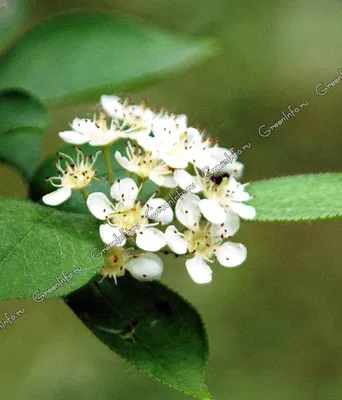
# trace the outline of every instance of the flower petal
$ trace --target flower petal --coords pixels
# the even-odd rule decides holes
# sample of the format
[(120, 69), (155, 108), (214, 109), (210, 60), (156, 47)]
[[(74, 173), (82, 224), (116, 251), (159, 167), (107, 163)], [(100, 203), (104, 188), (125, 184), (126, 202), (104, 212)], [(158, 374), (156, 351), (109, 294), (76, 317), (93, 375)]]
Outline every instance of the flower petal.
[(136, 165), (126, 157), (122, 156), (120, 152), (118, 151), (115, 152), (115, 157), (119, 164), (125, 169), (131, 172), (137, 172), (139, 169), (137, 165)]
[(44, 196), (43, 197), (42, 199), (45, 204), (52, 206), (56, 206), (62, 203), (68, 199), (71, 195), (72, 194), (72, 190), (71, 189), (66, 187), (62, 187)]
[(111, 203), (105, 194), (101, 192), (94, 192), (89, 195), (87, 201), (87, 205), (89, 210), (97, 219), (104, 220), (108, 217), (107, 216), (113, 212), (113, 207)]
[(227, 267), (234, 267), (239, 265), (244, 262), (247, 256), (247, 250), (244, 245), (240, 243), (226, 242), (217, 248), (216, 255), (217, 259), (222, 266)]
[(201, 191), (203, 191), (204, 187), (202, 183), (200, 181), (197, 176), (192, 176), (191, 174), (186, 171), (182, 169), (179, 169), (174, 172), (174, 178), (176, 182), (183, 190), (191, 186), (191, 192), (193, 193), (197, 193)]
[(141, 132), (137, 138), (137, 142), (141, 148), (142, 147), (145, 150), (150, 151), (154, 151), (154, 152), (158, 150), (158, 144), (156, 139), (155, 138)]
[(99, 229), (100, 235), (101, 238), (104, 243), (108, 245), (111, 245), (111, 247), (120, 247), (125, 245), (126, 241), (127, 240), (125, 236), (119, 229), (123, 230), (124, 229), (119, 226), (114, 226), (107, 224), (102, 224)]
[(226, 214), (224, 208), (220, 205), (218, 201), (214, 200), (204, 199), (202, 199), (199, 204), (199, 207), (203, 215), (206, 219), (214, 224), (219, 224), (224, 223), (225, 219), (226, 219)]
[(185, 134), (188, 145), (189, 143), (191, 146), (200, 145), (202, 142), (202, 135), (196, 128), (190, 127), (188, 129), (187, 127)]
[(176, 216), (179, 222), (183, 225), (189, 229), (192, 229), (196, 225), (198, 225), (201, 217), (201, 213), (198, 205), (200, 201), (200, 197), (194, 194), (188, 193), (183, 198), (178, 200), (175, 208)]
[(233, 236), (238, 230), (240, 226), (240, 219), (238, 215), (233, 211), (227, 207), (225, 208), (226, 218), (224, 222), (225, 223), (219, 224), (217, 225), (213, 224), (211, 229), (214, 236), (220, 236), (224, 238), (227, 238)]
[(163, 271), (163, 264), (161, 259), (156, 255), (152, 253), (144, 253), (134, 258), (133, 258), (126, 264), (126, 268), (134, 278), (143, 281), (151, 281), (156, 279), (160, 279)]
[(222, 172), (227, 172), (228, 174), (237, 178), (239, 178), (242, 176), (244, 168), (244, 166), (241, 162), (235, 161), (233, 161), (229, 163), (224, 167), (222, 168)]
[(188, 164), (188, 163), (184, 158), (177, 156), (169, 155), (165, 153), (162, 153), (161, 155), (161, 159), (169, 166), (172, 168), (186, 168)]
[(252, 197), (245, 191), (244, 186), (245, 188), (246, 184), (244, 185), (240, 183), (232, 176), (229, 177), (227, 188), (226, 186), (227, 193), (229, 192), (230, 197), (226, 200), (229, 202), (230, 201), (234, 201), (243, 202), (248, 200)]
[(126, 107), (125, 114), (125, 121), (131, 126), (141, 127), (143, 130), (145, 127), (145, 132), (148, 133), (150, 132), (153, 119), (155, 115), (153, 111), (150, 109), (140, 105), (131, 105)]
[(175, 140), (179, 140), (181, 134), (186, 131), (187, 117), (184, 115), (177, 115), (179, 116), (171, 115), (173, 116), (168, 116), (161, 118), (156, 119), (153, 123), (152, 128), (154, 134), (159, 140), (165, 139), (168, 143), (169, 139)]
[(138, 194), (139, 190), (134, 180), (130, 178), (126, 178), (122, 179), (118, 179), (111, 187), (110, 192), (111, 197), (118, 201), (122, 202), (123, 206), (128, 209), (133, 207)]
[(210, 156), (214, 162), (210, 162), (208, 165), (210, 169), (214, 168), (216, 171), (221, 173), (226, 172), (236, 177), (240, 177), (242, 174), (244, 168), (243, 164), (237, 161), (237, 154), (228, 149), (220, 147), (216, 145), (209, 150)]
[(232, 201), (229, 201), (227, 204), (232, 210), (238, 214), (241, 218), (246, 219), (254, 219), (256, 215), (256, 211), (254, 207), (247, 205), (246, 204)]
[(93, 121), (89, 119), (82, 119), (76, 118), (72, 121), (71, 126), (73, 129), (74, 130), (85, 135), (88, 135), (93, 132), (97, 130), (99, 130), (98, 129)]
[(119, 96), (109, 95), (102, 95), (101, 98), (101, 105), (107, 114), (115, 118), (119, 119), (123, 119), (124, 117), (124, 110), (125, 108), (122, 101)]
[(179, 254), (185, 254), (187, 253), (188, 245), (188, 240), (185, 239), (183, 234), (180, 233), (174, 225), (170, 225), (166, 230), (165, 232), (165, 236), (166, 242), (167, 244), (174, 253)]
[(80, 145), (88, 142), (90, 140), (89, 139), (88, 135), (72, 130), (73, 131), (67, 131), (59, 132), (59, 134), (60, 138), (64, 140), (66, 142), (71, 144)]
[(89, 145), (92, 146), (104, 146), (109, 144), (112, 143), (120, 138), (120, 137), (116, 135), (112, 132), (106, 131), (108, 132), (103, 132), (101, 136), (97, 137), (93, 137), (93, 139), (89, 141)]
[(166, 225), (170, 223), (173, 219), (173, 211), (171, 207), (164, 199), (159, 198), (155, 198), (148, 201), (148, 205), (146, 204), (144, 208), (146, 210), (146, 214), (145, 214), (148, 218), (162, 223), (162, 225)]
[(192, 258), (187, 260), (186, 261), (186, 267), (189, 274), (195, 283), (202, 284), (208, 283), (211, 282), (212, 278), (212, 270), (200, 255), (197, 255)]
[(174, 179), (173, 174), (167, 175), (162, 175), (157, 173), (156, 171), (152, 170), (152, 171), (149, 176), (149, 179), (155, 183), (159, 186), (163, 186), (169, 188), (176, 188), (177, 186), (177, 184), (175, 180)]
[(165, 237), (163, 232), (162, 232), (156, 228), (148, 227), (140, 229), (137, 233), (136, 240), (136, 245), (143, 250), (148, 251), (157, 251), (166, 245)]

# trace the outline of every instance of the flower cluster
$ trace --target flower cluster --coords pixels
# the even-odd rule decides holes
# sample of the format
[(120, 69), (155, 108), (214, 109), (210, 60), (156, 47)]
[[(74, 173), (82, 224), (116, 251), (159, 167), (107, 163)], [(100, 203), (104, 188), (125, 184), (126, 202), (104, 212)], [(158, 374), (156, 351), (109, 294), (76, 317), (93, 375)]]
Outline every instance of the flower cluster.
[[(99, 234), (105, 245), (116, 243), (104, 256), (103, 275), (116, 279), (128, 270), (133, 277), (147, 281), (160, 278), (163, 271), (163, 263), (157, 253), (171, 253), (184, 256), (186, 269), (194, 282), (202, 284), (212, 281), (212, 270), (209, 265), (216, 260), (224, 267), (236, 267), (246, 259), (247, 251), (245, 245), (228, 241), (240, 228), (240, 219), (254, 219), (256, 210), (245, 203), (251, 198), (245, 189), (247, 185), (237, 181), (242, 175), (243, 165), (236, 160), (225, 164), (222, 170), (211, 175), (209, 179), (201, 174), (202, 170), (209, 170), (221, 162), (231, 151), (213, 143), (206, 133), (188, 125), (187, 116), (171, 114), (165, 110), (157, 112), (149, 108), (145, 104), (135, 105), (116, 96), (103, 95), (101, 99), (101, 112), (90, 119), (74, 119), (71, 124), (71, 130), (60, 132), (59, 136), (65, 141), (78, 146), (87, 143), (91, 146), (101, 147), (108, 170), (108, 178), (111, 184), (110, 199), (102, 192), (88, 193), (88, 186), (94, 179), (97, 171), (93, 169), (95, 161), (101, 151), (96, 153), (95, 157), (83, 155), (82, 151), (76, 147), (77, 161), (65, 154), (60, 154), (60, 161), (56, 164), (59, 176), (47, 178), (58, 189), (42, 198), (47, 205), (58, 205), (69, 198), (73, 190), (80, 190), (84, 196), (90, 213), (100, 221)], [(114, 179), (111, 167), (112, 156), (130, 176), (135, 174), (135, 179), (128, 177), (121, 179)], [(141, 194), (144, 183), (148, 178), (161, 188), (144, 201)], [(167, 194), (172, 198), (181, 187), (184, 193), (174, 202), (174, 208), (165, 199)], [(120, 140), (126, 140), (124, 152), (117, 149), (115, 143)], [(121, 235), (121, 241), (114, 240)], [(64, 158), (65, 166), (60, 165)], [(138, 229), (131, 231), (137, 225)]]

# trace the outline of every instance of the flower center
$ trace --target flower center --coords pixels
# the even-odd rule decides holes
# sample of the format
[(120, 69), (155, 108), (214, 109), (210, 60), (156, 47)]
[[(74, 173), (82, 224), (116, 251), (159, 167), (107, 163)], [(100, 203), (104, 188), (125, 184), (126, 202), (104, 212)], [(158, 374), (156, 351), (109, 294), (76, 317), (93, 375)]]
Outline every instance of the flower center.
[(205, 231), (205, 226), (201, 226), (198, 231), (193, 231), (187, 230), (189, 231), (184, 232), (185, 237), (189, 240), (188, 248), (190, 253), (194, 254), (198, 254), (202, 255), (205, 259), (211, 259), (215, 252), (217, 247), (222, 241), (222, 239), (215, 237), (209, 232)]
[(129, 258), (129, 255), (127, 251), (119, 247), (114, 247), (105, 254), (104, 260), (104, 264), (102, 268), (101, 273), (106, 276), (123, 276), (125, 273), (125, 267), (127, 262)]
[(95, 129), (91, 131), (90, 136), (91, 140), (95, 140), (100, 139), (107, 136), (109, 132), (109, 130), (107, 126), (107, 118), (106, 116), (101, 114), (99, 117), (99, 119), (95, 121), (94, 122), (96, 129)]
[(124, 116), (125, 116), (125, 122), (128, 126), (132, 127), (137, 125), (140, 129), (147, 129), (151, 124), (151, 122), (145, 118), (145, 110), (143, 104), (141, 107), (137, 108), (134, 106), (129, 106), (127, 110)]
[(206, 198), (218, 201), (221, 205), (225, 205), (226, 204), (228, 177), (223, 177), (220, 183), (221, 184), (217, 184), (211, 180), (204, 180), (204, 188), (203, 193)]
[(137, 164), (139, 167), (139, 171), (137, 171), (137, 175), (138, 175), (143, 178), (148, 178), (151, 172), (156, 166), (158, 164), (158, 160), (154, 158), (152, 158), (152, 152), (148, 152), (144, 155), (140, 152), (137, 158)]
[(95, 171), (90, 169), (90, 170), (85, 169), (87, 168), (81, 168), (75, 167), (72, 172), (65, 171), (65, 175), (62, 178), (62, 185), (65, 186), (69, 187), (73, 189), (81, 189), (87, 186), (92, 179), (93, 179), (95, 175)]
[(110, 218), (111, 223), (122, 227), (126, 230), (131, 230), (136, 224), (143, 225), (148, 225), (148, 220), (144, 212), (140, 202), (137, 202), (131, 210), (126, 210), (122, 207), (119, 207), (116, 212), (116, 213), (111, 215)]
[(167, 166), (167, 165), (162, 162), (153, 156), (153, 154), (151, 151), (147, 151), (144, 155), (140, 148), (135, 145), (132, 146), (129, 141), (126, 145), (126, 151), (128, 159), (140, 168), (135, 173), (142, 178), (148, 178), (150, 175), (152, 170), (157, 170), (155, 171), (161, 175), (171, 174), (171, 172)]

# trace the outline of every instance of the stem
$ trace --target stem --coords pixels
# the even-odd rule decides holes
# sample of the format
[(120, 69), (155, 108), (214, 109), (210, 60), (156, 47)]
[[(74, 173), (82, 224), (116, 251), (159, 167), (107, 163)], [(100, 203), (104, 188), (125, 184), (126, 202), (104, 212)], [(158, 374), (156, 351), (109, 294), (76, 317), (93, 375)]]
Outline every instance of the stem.
[(159, 187), (158, 192), (158, 197), (164, 199), (165, 199), (167, 194), (171, 193), (172, 192), (168, 189), (170, 188), (163, 187)]
[(111, 143), (110, 145), (104, 146), (103, 149), (103, 153), (107, 169), (108, 173), (108, 177), (110, 184), (113, 184), (114, 182), (114, 177), (112, 169), (111, 158), (110, 160), (110, 155)]
[(136, 183), (138, 187), (139, 189), (139, 187), (143, 181), (143, 179), (139, 176), (137, 174), (137, 182)]
[(85, 187), (81, 189), (80, 190), (80, 191), (85, 201), (87, 201), (88, 196), (88, 192), (86, 188)]
[(167, 193), (169, 196), (169, 200), (176, 196), (177, 194), (176, 188), (175, 188), (171, 190)]

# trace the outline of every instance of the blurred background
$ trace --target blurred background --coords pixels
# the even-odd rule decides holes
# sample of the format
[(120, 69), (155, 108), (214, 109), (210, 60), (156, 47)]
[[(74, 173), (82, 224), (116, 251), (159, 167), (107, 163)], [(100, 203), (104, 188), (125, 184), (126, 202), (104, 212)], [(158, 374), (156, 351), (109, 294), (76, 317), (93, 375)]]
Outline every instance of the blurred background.
[[(95, 3), (89, 0), (41, 0), (33, 4), (29, 20), (23, 26), (23, 30), (52, 14), (78, 8), (110, 10), (182, 35), (215, 38), (222, 44), (219, 55), (162, 83), (133, 94), (136, 102), (145, 96), (152, 107), (166, 106), (172, 112), (187, 113), (191, 124), (204, 127), (224, 145), (238, 149), (248, 142), (252, 146), (239, 158), (245, 165), (244, 181), (302, 173), (342, 171), (341, 107), (342, 83), (332, 88), (323, 96), (317, 96), (315, 86), (321, 82), (325, 85), (337, 78), (342, 67), (341, 26), (342, 3), (334, 0), (320, 1), (296, 0), (279, 1), (203, 0), (99, 0)], [(208, 385), (215, 400), (338, 400), (342, 398), (341, 260), (341, 221), (279, 224), (245, 223), (234, 240), (246, 244), (249, 253), (247, 261), (237, 269), (225, 269), (215, 264), (212, 284), (199, 286), (192, 282), (183, 266), (176, 259), (168, 258), (163, 281), (187, 299), (198, 309), (206, 324), (210, 345)], [(0, 377), (1, 399), (24, 400), (110, 400), (150, 399), (181, 400), (188, 397), (149, 378), (124, 362), (91, 334), (61, 300), (48, 300), (40, 304), (26, 299), (0, 303), (0, 321), (6, 312), (13, 313), (22, 307), (26, 311), (12, 326), (0, 332)], [(52, 154), (62, 144), (56, 133), (65, 129), (72, 118), (91, 114), (96, 103), (50, 109), (53, 125), (45, 135), (44, 154)], [(26, 197), (27, 189), (20, 176), (8, 166), (0, 165), (0, 195)], [(289, 106), (293, 109), (307, 100), (309, 106), (265, 138), (258, 134), (260, 125), (268, 127), (280, 119)]]

